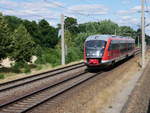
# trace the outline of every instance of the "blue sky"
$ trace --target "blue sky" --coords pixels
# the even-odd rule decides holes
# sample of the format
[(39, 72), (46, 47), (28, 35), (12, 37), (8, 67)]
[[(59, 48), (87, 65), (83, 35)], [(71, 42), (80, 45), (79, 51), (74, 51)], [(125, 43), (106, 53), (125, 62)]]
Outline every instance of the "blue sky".
[[(120, 26), (125, 25), (131, 26), (132, 28), (137, 29), (140, 24), (140, 21), (141, 13), (138, 12), (141, 10), (141, 0), (0, 0), (0, 12), (1, 10), (4, 15), (12, 15), (25, 19), (34, 20), (38, 21), (43, 18), (45, 18), (51, 25), (56, 26), (59, 22), (60, 24), (60, 14), (63, 13), (64, 15), (73, 17), (78, 19), (78, 23), (82, 23), (92, 21), (98, 21), (106, 19), (109, 19), (119, 24)], [(150, 23), (150, 13), (146, 14), (145, 13), (146, 19), (146, 24)], [(147, 4), (146, 10), (150, 10), (150, 0), (146, 0)], [(150, 35), (150, 26), (146, 28), (146, 33)]]

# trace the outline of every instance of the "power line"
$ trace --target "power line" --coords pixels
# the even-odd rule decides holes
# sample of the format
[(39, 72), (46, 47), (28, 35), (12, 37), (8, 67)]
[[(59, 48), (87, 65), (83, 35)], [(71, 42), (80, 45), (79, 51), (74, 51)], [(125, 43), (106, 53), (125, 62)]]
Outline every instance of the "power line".
[(82, 13), (77, 10), (66, 8), (68, 7), (63, 6), (51, 1), (44, 0), (44, 2), (51, 3), (57, 6), (58, 7), (69, 10), (73, 13), (71, 14), (76, 14), (84, 16), (95, 15), (99, 15), (101, 14), (96, 14), (92, 13), (94, 14), (86, 13)]
[[(73, 15), (74, 14), (75, 14), (86, 17), (86, 18), (89, 17), (95, 20), (95, 18), (91, 15), (100, 15), (98, 14), (86, 14), (78, 12), (77, 11), (77, 10), (70, 9), (64, 6), (63, 6), (51, 1), (44, 0), (44, 2), (51, 3), (57, 6), (58, 7), (59, 7), (66, 10), (66, 9), (71, 11)], [(92, 25), (92, 27), (96, 28), (95, 27), (95, 26)], [(97, 20), (98, 20), (98, 19), (97, 18)]]
[(145, 0), (145, 5), (147, 10), (145, 11), (149, 11), (148, 4), (147, 5), (147, 0)]
[(150, 8), (148, 6), (147, 0), (145, 0), (146, 11), (145, 12), (149, 14), (150, 14)]
[[(70, 9), (66, 7), (63, 6), (51, 1), (44, 0), (45, 2), (49, 2), (54, 4), (58, 7), (72, 11), (71, 12), (71, 14), (74, 14), (86, 17), (86, 18), (89, 17), (95, 20), (94, 18), (95, 17), (91, 15), (97, 15), (97, 16), (100, 14), (88, 14), (77, 12), (77, 10)], [(47, 17), (36, 14), (28, 14), (27, 12), (23, 12), (21, 13), (26, 13), (26, 14), (38, 17), (43, 18), (52, 19), (55, 20), (53, 19), (58, 19), (60, 18), (52, 17)], [(20, 11), (10, 8), (2, 7), (0, 6), (1, 9), (9, 10), (10, 11), (18, 12)], [(35, 10), (33, 11), (37, 11), (39, 10)]]

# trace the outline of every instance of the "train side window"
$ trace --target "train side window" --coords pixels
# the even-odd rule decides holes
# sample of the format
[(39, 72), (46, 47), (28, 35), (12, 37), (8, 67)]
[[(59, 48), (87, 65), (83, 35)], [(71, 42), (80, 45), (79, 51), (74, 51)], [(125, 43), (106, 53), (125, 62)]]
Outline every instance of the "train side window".
[(130, 43), (128, 43), (128, 50), (130, 50)]
[(111, 45), (110, 43), (108, 50), (110, 51), (111, 49)]
[(115, 50), (115, 44), (112, 44), (112, 50)]
[(118, 46), (118, 44), (114, 44), (114, 49), (117, 50)]
[(108, 51), (112, 50), (112, 43), (110, 43), (108, 50), (110, 50)]
[(116, 50), (116, 44), (114, 44), (114, 50)]
[(118, 48), (119, 46), (120, 48), (119, 44), (111, 43), (110, 44), (110, 45), (108, 49), (109, 50), (117, 50)]

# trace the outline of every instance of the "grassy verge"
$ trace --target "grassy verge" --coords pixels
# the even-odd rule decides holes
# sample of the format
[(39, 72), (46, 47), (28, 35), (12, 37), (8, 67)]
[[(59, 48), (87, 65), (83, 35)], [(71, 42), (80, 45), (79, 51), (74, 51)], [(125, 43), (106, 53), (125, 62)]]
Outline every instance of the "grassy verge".
[(62, 67), (73, 64), (77, 63), (82, 61), (82, 60), (80, 61), (72, 62), (63, 66), (61, 65), (54, 67), (53, 66), (49, 64), (37, 65), (29, 65), (29, 69), (28, 67), (26, 68), (20, 69), (20, 72), (17, 73), (13, 71), (15, 70), (11, 68), (0, 68), (0, 83), (16, 79), (21, 78), (27, 76), (31, 76), (31, 75), (43, 72), (54, 69)]
[(5, 75), (4, 74), (0, 74), (0, 79), (4, 79), (5, 77)]

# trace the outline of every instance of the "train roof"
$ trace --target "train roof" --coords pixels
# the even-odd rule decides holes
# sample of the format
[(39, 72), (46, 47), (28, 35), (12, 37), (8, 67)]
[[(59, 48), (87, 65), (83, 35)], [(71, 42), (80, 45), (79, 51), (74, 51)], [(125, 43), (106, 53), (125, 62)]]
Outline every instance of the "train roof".
[(108, 39), (109, 39), (112, 38), (110, 39), (124, 40), (128, 40), (132, 42), (136, 41), (134, 39), (130, 37), (126, 37), (113, 35), (93, 35), (88, 37), (87, 36), (86, 41), (93, 40), (101, 40), (108, 41)]

